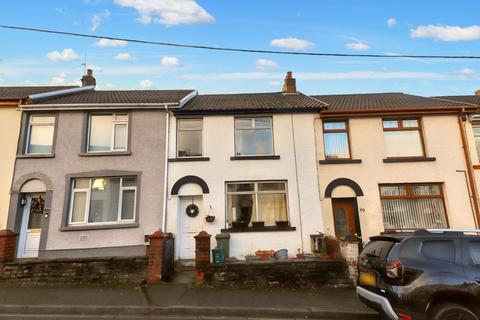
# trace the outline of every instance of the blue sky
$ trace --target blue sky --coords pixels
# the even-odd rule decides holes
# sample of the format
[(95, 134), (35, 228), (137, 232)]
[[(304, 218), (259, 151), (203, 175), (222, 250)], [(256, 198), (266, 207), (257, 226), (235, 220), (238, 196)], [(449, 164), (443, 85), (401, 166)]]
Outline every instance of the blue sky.
[[(205, 45), (298, 51), (357, 53), (444, 55), (480, 55), (480, 22), (478, 18), (480, 3), (476, 0), (469, 1), (407, 0), (398, 1), (284, 0), (147, 0), (104, 0), (50, 1), (21, 0), (15, 1), (3, 1), (0, 5), (0, 24), (8, 24), (127, 38)], [(98, 89), (153, 89), (196, 88), (201, 93), (255, 92), (280, 91), (285, 71), (292, 70), (297, 80), (297, 89), (308, 94), (383, 92), (402, 92), (423, 95), (471, 94), (480, 87), (480, 61), (471, 60), (373, 59), (287, 56), (217, 52), (126, 43), (96, 42), (96, 40), (0, 29), (0, 85), (43, 85), (75, 83), (83, 73), (82, 61), (87, 54), (87, 64), (94, 68)]]

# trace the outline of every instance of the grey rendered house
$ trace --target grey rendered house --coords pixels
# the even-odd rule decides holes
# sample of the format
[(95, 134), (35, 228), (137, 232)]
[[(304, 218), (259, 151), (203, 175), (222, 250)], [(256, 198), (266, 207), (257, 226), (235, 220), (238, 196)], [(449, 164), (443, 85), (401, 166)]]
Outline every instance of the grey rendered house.
[(180, 107), (197, 92), (190, 90), (95, 91), (93, 86), (86, 86), (73, 92), (58, 92), (47, 95), (31, 96), (30, 103), (21, 106), (22, 124), (13, 180), (7, 227), (18, 234), (16, 258), (36, 257), (45, 259), (58, 258), (108, 256), (141, 256), (146, 254), (147, 236), (162, 228), (164, 207), (166, 140), (168, 117), (166, 109)]

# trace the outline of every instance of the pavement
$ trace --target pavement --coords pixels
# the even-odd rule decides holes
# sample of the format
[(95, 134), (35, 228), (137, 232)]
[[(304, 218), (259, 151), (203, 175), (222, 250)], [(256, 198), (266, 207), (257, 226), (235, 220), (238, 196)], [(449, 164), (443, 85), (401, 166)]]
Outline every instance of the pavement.
[(354, 289), (336, 289), (332, 288), (312, 289), (288, 289), (274, 288), (262, 290), (256, 289), (242, 289), (195, 287), (183, 284), (171, 283), (162, 283), (157, 285), (128, 287), (82, 286), (43, 286), (39, 287), (0, 285), (0, 319), (161, 319), (313, 319), (378, 319), (378, 315), (358, 301)]

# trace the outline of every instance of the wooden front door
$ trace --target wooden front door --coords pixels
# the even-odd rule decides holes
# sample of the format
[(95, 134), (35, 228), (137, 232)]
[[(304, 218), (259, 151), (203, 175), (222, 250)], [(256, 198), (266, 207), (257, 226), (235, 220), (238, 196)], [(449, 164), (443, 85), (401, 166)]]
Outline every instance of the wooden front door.
[(337, 238), (344, 240), (357, 240), (359, 235), (359, 231), (357, 227), (357, 217), (358, 215), (356, 211), (356, 198), (333, 198), (332, 201), (333, 214), (334, 218), (335, 234)]

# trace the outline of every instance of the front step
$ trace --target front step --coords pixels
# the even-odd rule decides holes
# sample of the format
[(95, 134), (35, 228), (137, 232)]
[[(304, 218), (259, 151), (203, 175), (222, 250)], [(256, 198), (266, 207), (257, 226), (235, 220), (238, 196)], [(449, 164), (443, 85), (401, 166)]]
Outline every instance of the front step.
[(195, 269), (195, 260), (193, 259), (180, 259), (176, 261), (175, 266), (175, 270), (176, 272), (187, 271), (194, 271)]

